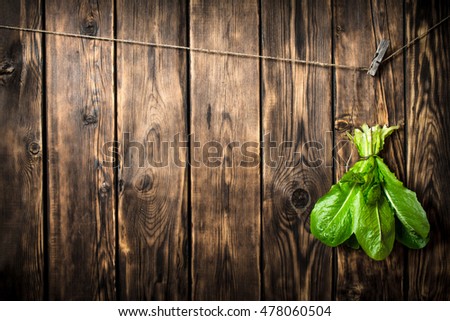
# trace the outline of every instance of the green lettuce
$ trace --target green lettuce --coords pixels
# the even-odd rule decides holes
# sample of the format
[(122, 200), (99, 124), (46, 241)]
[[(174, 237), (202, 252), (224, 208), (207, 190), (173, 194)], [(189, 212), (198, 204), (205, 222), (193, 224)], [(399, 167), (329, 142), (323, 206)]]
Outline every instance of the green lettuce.
[(361, 158), (336, 184), (331, 187), (330, 191), (318, 200), (311, 213), (311, 233), (318, 239), (325, 244), (333, 247), (344, 244), (356, 249), (361, 247), (368, 256), (376, 260), (383, 260), (391, 253), (395, 239), (411, 249), (419, 249), (424, 247), (429, 239), (430, 226), (426, 214), (415, 193), (405, 187), (390, 170), (378, 154), (384, 147), (385, 138), (394, 132), (399, 126), (383, 127), (378, 125), (371, 127), (365, 124), (359, 129), (355, 129), (353, 135), (347, 134), (356, 147)]

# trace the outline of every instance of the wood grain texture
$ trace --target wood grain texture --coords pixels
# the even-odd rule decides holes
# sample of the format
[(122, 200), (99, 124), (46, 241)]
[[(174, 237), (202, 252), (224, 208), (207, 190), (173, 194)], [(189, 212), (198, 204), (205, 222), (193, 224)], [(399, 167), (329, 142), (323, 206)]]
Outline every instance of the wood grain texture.
[[(381, 124), (395, 124), (404, 122), (403, 87), (404, 82), (403, 61), (401, 56), (379, 69), (376, 76), (372, 77), (363, 72), (336, 69), (335, 142), (337, 147), (336, 162), (336, 179), (340, 178), (345, 171), (347, 165), (351, 166), (358, 158), (357, 150), (346, 141), (345, 132), (366, 123), (370, 125)], [(356, 66), (369, 66), (378, 44), (383, 39), (390, 40), (391, 48), (400, 48), (403, 44), (403, 5), (403, 1), (363, 1), (337, 0), (334, 7), (335, 55), (335, 63)], [(337, 276), (336, 295), (338, 300), (399, 300), (403, 299), (404, 249), (397, 243), (387, 260), (378, 262), (367, 257), (363, 251), (355, 251), (343, 246), (338, 248), (337, 253), (338, 272)], [(404, 134), (400, 131), (389, 138), (389, 142), (381, 156), (385, 157), (390, 168), (402, 179), (404, 172)]]
[[(187, 224), (187, 145), (176, 150), (172, 145), (176, 136), (179, 141), (187, 142), (186, 128), (187, 122), (187, 53), (183, 51), (131, 45), (118, 45), (118, 137), (121, 144), (122, 165), (120, 169), (119, 230), (121, 299), (134, 300), (188, 300), (188, 270), (189, 266)], [(179, 45), (186, 45), (186, 1), (156, 1), (122, 0), (118, 2), (117, 34), (119, 38)], [(145, 155), (133, 147), (138, 142), (145, 148)], [(130, 143), (125, 141), (128, 134)]]
[[(0, 300), (42, 300), (44, 291), (43, 272), (44, 268), (43, 247), (43, 229), (42, 177), (43, 173), (42, 148), (42, 35), (5, 30), (0, 30), (0, 156), (0, 176), (1, 180), (0, 191)], [(40, 1), (15, 1), (1, 0), (0, 5), (0, 20), (2, 24), (35, 28), (42, 28)]]
[[(450, 245), (448, 233), (450, 229), (450, 210), (446, 194), (450, 189), (448, 174), (450, 170), (450, 143), (448, 139), (450, 130), (450, 22), (447, 21), (423, 39), (416, 43), (407, 53), (407, 94), (406, 99), (408, 132), (407, 151), (407, 183), (409, 188), (415, 190), (428, 216), (431, 227), (429, 244), (421, 251), (409, 251), (408, 263), (409, 285), (408, 299), (413, 300), (450, 300)], [(411, 39), (424, 32), (433, 25), (450, 14), (450, 3), (444, 1), (406, 1), (406, 15), (407, 39)]]
[[(447, 177), (450, 170), (450, 21), (446, 22), (399, 56), (380, 67), (375, 78), (360, 72), (228, 56), (13, 31), (0, 29), (0, 201), (0, 300), (57, 300), (332, 300), (450, 300), (449, 249), (450, 211), (446, 194), (450, 187)], [(256, 0), (234, 1), (184, 0), (66, 0), (0, 0), (0, 24), (119, 38), (327, 62), (368, 67), (381, 38), (391, 40), (387, 55), (450, 14), (450, 3), (445, 0), (365, 0)], [(377, 263), (362, 253), (340, 246), (335, 252), (309, 235), (309, 214), (316, 200), (359, 158), (355, 149), (346, 143), (344, 132), (364, 123), (406, 124), (389, 139), (382, 155), (390, 167), (410, 189), (415, 190), (431, 222), (431, 241), (423, 251), (408, 250), (397, 244), (389, 259)], [(103, 146), (117, 138), (119, 147), (118, 169), (111, 168), (112, 152)], [(264, 137), (264, 149), (257, 143)]]
[[(263, 181), (263, 208), (264, 298), (268, 300), (331, 300), (332, 290), (332, 250), (313, 238), (309, 230), (309, 215), (317, 199), (328, 191), (332, 181), (331, 152), (332, 144), (331, 125), (332, 115), (331, 86), (332, 76), (331, 69), (279, 62), (263, 61), (262, 66), (263, 131), (265, 139)], [(262, 55), (319, 61), (331, 63), (332, 47), (331, 24), (331, 1), (279, 1), (263, 0), (261, 9), (262, 19)], [(269, 146), (268, 134), (273, 146)], [(292, 142), (290, 146), (282, 142)], [(290, 166), (285, 162), (294, 162)], [(329, 146), (325, 146), (327, 139)], [(324, 151), (328, 147), (330, 152)]]
[[(47, 35), (46, 41), (47, 101), (49, 173), (49, 298), (55, 300), (66, 299), (74, 300), (115, 299), (115, 236), (113, 168), (102, 165), (105, 160), (102, 150), (103, 144), (114, 139), (113, 47), (112, 43)], [(109, 37), (113, 35), (112, 7), (110, 1), (104, 0), (95, 1), (73, 0), (68, 1), (46, 0), (45, 4), (46, 16), (46, 27), (51, 30)]]
[[(259, 268), (260, 254), (260, 188), (258, 143), (259, 139), (259, 60), (191, 52), (191, 127), (195, 136), (191, 142), (192, 186), (192, 258), (193, 300), (254, 300), (260, 297), (260, 273)], [(227, 1), (215, 2), (204, 0), (192, 0), (190, 4), (190, 38), (192, 47), (252, 53), (258, 53), (258, 1)], [(250, 160), (241, 153), (240, 147), (246, 142), (252, 142), (257, 145), (248, 149), (257, 161), (246, 168), (240, 162)], [(209, 144), (210, 149), (202, 148), (206, 143), (212, 141), (218, 142)], [(209, 153), (220, 156), (207, 159)]]

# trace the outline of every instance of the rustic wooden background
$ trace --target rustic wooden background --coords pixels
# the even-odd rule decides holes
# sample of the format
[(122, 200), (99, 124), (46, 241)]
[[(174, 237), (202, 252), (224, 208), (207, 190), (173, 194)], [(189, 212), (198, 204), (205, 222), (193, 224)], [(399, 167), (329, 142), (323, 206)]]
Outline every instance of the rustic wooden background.
[[(450, 300), (450, 208), (447, 194), (450, 190), (450, 25), (448, 21), (386, 65), (375, 79), (359, 71), (317, 67), (249, 58), (234, 57), (0, 29), (0, 299), (103, 300), (242, 299), (249, 300), (342, 300), (369, 299)], [(213, 1), (202, 0), (64, 0), (0, 0), (0, 24), (103, 36), (368, 67), (378, 42), (386, 37), (396, 49), (450, 14), (449, 1), (269, 0)], [(339, 142), (345, 131), (364, 123), (403, 123), (405, 127), (392, 137), (383, 155), (406, 185), (416, 191), (428, 214), (431, 225), (431, 241), (423, 251), (411, 251), (397, 244), (391, 256), (383, 262), (372, 261), (359, 251), (324, 246), (310, 235), (308, 216), (314, 204), (344, 172), (343, 161), (355, 162), (356, 153), (347, 145), (332, 153), (333, 142)], [(280, 153), (289, 157), (309, 141), (328, 142), (327, 149), (309, 149), (310, 155), (334, 166), (308, 167), (308, 155), (292, 169), (287, 166), (240, 168), (227, 157), (224, 165), (216, 168), (176, 166), (139, 168), (134, 158), (131, 167), (116, 169), (103, 165), (102, 145), (130, 133), (135, 141), (159, 141), (180, 133), (185, 139), (190, 132), (202, 143), (213, 140), (226, 144), (233, 141), (258, 141), (269, 131), (276, 142), (293, 141), (292, 147), (284, 146)], [(191, 141), (190, 151), (184, 148), (180, 158), (191, 160), (195, 151)], [(267, 150), (256, 151), (261, 158), (267, 157)]]

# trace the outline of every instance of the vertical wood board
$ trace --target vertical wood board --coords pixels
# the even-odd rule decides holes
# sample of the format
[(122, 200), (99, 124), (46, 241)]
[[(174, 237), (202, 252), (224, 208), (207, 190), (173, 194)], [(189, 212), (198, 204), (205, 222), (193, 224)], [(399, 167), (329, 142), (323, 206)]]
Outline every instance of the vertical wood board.
[[(114, 187), (113, 168), (104, 164), (106, 160), (103, 150), (103, 144), (114, 140), (113, 43), (87, 39), (78, 39), (60, 36), (48, 35), (46, 39), (46, 69), (49, 171), (49, 297), (53, 300), (112, 300), (116, 298), (115, 289), (115, 238)], [(59, 1), (47, 0), (45, 4), (47, 29), (96, 36), (113, 37), (113, 8), (111, 1), (101, 0), (95, 2), (82, 0)]]
[[(409, 300), (450, 300), (450, 262), (449, 255), (450, 249), (448, 232), (450, 228), (450, 211), (446, 194), (450, 189), (448, 174), (450, 170), (450, 145), (449, 141), (450, 119), (450, 25), (448, 21), (418, 42), (407, 52), (406, 95), (408, 145), (407, 154), (407, 182), (409, 187), (417, 192), (418, 199), (423, 205), (431, 225), (429, 244), (421, 251), (409, 251), (408, 261)], [(424, 32), (429, 28), (450, 14), (450, 7), (448, 1), (406, 1), (407, 12), (406, 17), (407, 39), (411, 39)]]
[[(259, 86), (260, 76), (258, 59), (234, 57), (191, 52), (190, 62), (191, 94), (191, 128), (194, 135), (191, 140), (192, 218), (192, 280), (193, 300), (254, 300), (260, 298), (260, 188), (259, 165)], [(258, 1), (234, 1), (212, 2), (204, 0), (193, 0), (190, 4), (190, 46), (195, 47), (257, 54), (259, 50), (258, 41)], [(250, 157), (243, 156), (241, 147), (247, 142), (251, 142), (248, 146)]]
[[(313, 238), (309, 230), (309, 215), (317, 199), (328, 191), (332, 181), (332, 169), (331, 156), (332, 140), (331, 123), (332, 105), (331, 68), (314, 67), (286, 62), (277, 62), (265, 60), (262, 63), (262, 92), (264, 149), (263, 194), (263, 251), (264, 255), (263, 270), (265, 300), (330, 300), (332, 292), (332, 250)], [(277, 1), (263, 0), (262, 5), (262, 55), (327, 62), (331, 64), (332, 48), (331, 25), (331, 2), (327, 0), (321, 1)]]
[[(2, 181), (0, 188), (0, 299), (9, 300), (42, 300), (44, 293), (44, 246), (43, 193), (43, 156), (42, 127), (42, 35), (0, 29), (0, 109), (2, 117), (0, 117), (0, 177)], [(41, 1), (12, 1), (2, 0), (0, 4), (0, 19), (2, 24), (15, 26), (19, 25), (31, 28), (42, 28)]]
[[(117, 60), (118, 68), (118, 136), (122, 158), (119, 171), (119, 248), (121, 300), (188, 300), (188, 270), (189, 266), (187, 224), (187, 137), (186, 133), (187, 115), (187, 53), (179, 50), (124, 44), (118, 44)], [(119, 38), (186, 46), (186, 3), (182, 1), (125, 1), (118, 1), (117, 34)], [(178, 147), (173, 145), (176, 140), (180, 142)]]

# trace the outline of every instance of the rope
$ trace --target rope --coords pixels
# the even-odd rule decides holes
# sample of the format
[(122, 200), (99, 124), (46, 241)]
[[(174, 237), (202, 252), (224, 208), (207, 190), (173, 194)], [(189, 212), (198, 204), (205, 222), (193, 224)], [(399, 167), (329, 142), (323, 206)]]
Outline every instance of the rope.
[(29, 28), (17, 27), (4, 25), (0, 25), (0, 29), (16, 30), (17, 31), (30, 32), (69, 37), (104, 41), (120, 43), (155, 47), (160, 48), (184, 50), (194, 52), (210, 54), (224, 55), (245, 58), (256, 58), (266, 60), (289, 62), (308, 65), (324, 67), (331, 67), (361, 71), (366, 71), (369, 69), (365, 67), (358, 67), (343, 65), (298, 59), (286, 58), (238, 52), (227, 51), (190, 47), (178, 45), (166, 44), (133, 40), (84, 35), (72, 33), (63, 32)]
[(390, 60), (400, 54), (403, 50), (407, 49), (417, 42), (418, 41), (428, 35), (431, 31), (435, 29), (442, 24), (447, 20), (450, 18), (450, 15), (449, 15), (431, 27), (426, 31), (410, 41), (407, 44), (400, 48), (395, 51), (383, 60), (381, 63), (382, 64)]
[[(161, 48), (181, 50), (210, 54), (222, 55), (245, 58), (254, 58), (266, 60), (295, 63), (314, 66), (344, 69), (358, 71), (367, 72), (369, 68), (365, 67), (352, 66), (299, 59), (278, 57), (272, 56), (253, 54), (238, 52), (208, 49), (176, 45), (141, 41), (86, 35), (64, 32), (30, 28), (19, 27), (6, 25), (0, 25), (0, 29), (14, 30), (17, 31), (37, 33), (52, 35), (103, 41), (146, 46)], [(432, 31), (449, 19), (450, 15), (431, 27), (425, 32), (412, 40), (402, 47), (395, 51), (380, 63), (383, 64), (392, 59), (421, 39), (428, 35)]]

